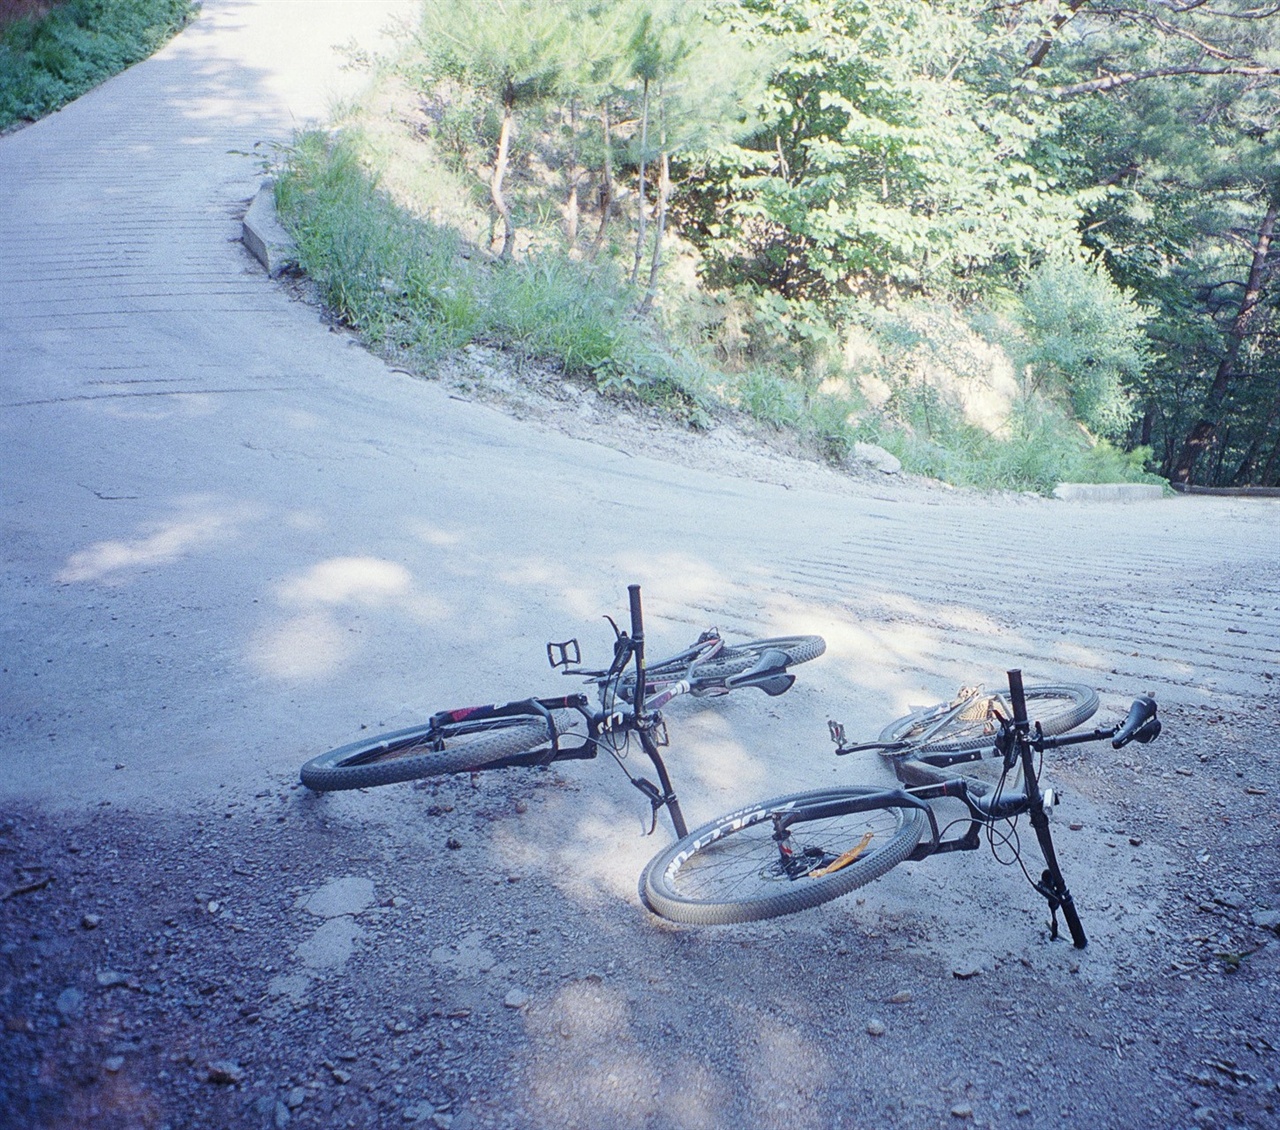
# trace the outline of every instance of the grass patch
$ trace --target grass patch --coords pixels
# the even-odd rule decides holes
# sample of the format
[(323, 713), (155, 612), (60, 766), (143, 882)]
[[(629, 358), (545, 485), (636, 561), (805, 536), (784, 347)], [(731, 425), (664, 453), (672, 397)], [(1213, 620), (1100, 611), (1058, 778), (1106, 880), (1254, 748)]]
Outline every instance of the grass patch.
[(189, 0), (69, 0), (38, 19), (22, 18), (0, 28), (0, 130), (24, 120), (35, 120), (63, 106), (115, 74), (152, 54), (188, 22), (196, 8)]

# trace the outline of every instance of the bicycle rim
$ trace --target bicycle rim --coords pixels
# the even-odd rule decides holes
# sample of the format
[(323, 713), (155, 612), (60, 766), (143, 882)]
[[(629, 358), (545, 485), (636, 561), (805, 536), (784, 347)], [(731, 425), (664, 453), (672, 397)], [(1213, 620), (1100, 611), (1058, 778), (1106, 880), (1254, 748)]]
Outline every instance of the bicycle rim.
[[(927, 818), (916, 808), (880, 807), (867, 811), (794, 823), (791, 829), (792, 862), (785, 868), (774, 835), (773, 813), (789, 812), (808, 803), (827, 803), (881, 791), (866, 787), (846, 787), (783, 796), (730, 813), (699, 828), (655, 857), (642, 875), (640, 890), (645, 905), (664, 918), (688, 924), (707, 925), (740, 923), (775, 917), (814, 907), (868, 883), (906, 858), (923, 834)], [(815, 873), (858, 846), (862, 849), (855, 860), (822, 876)]]

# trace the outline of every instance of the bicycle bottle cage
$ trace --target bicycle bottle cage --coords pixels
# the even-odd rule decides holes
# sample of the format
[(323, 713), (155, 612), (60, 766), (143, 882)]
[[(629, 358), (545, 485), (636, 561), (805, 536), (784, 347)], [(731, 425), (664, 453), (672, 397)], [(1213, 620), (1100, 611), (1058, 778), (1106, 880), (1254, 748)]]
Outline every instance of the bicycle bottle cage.
[(575, 638), (562, 643), (548, 642), (546, 646), (548, 660), (553, 669), (560, 667), (568, 668), (580, 664), (581, 656), (578, 640)]

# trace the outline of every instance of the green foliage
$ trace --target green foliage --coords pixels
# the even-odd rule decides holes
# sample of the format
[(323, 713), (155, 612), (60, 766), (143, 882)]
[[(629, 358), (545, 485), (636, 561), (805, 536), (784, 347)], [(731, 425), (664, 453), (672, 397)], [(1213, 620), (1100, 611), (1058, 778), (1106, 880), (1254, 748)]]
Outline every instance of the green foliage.
[(327, 302), (341, 317), (384, 351), (424, 362), (470, 341), (480, 341), (561, 365), (568, 374), (593, 377), (601, 388), (620, 389), (679, 404), (684, 415), (698, 417), (705, 382), (697, 366), (677, 351), (662, 348), (649, 327), (625, 316), (629, 296), (611, 265), (596, 267), (553, 255), (504, 263), (491, 263), (463, 244), (455, 232), (408, 214), (379, 189), (375, 178), (363, 167), (354, 137), (332, 141), (325, 133), (304, 133), (284, 156), (275, 194), (281, 215), (297, 241), (301, 266), (319, 285)]
[(906, 469), (957, 485), (986, 489), (1011, 489), (1047, 494), (1060, 482), (1161, 482), (1143, 469), (1150, 452), (1141, 448), (1127, 453), (1104, 440), (1092, 441), (1053, 404), (1031, 394), (1016, 403), (1005, 434), (995, 434), (970, 424), (931, 387), (925, 386), (898, 395), (887, 413), (864, 424), (859, 437), (875, 441), (899, 457)]
[(449, 78), (493, 96), (499, 102), (513, 104), (537, 101), (555, 92), (565, 80), (577, 44), (573, 36), (574, 20), (586, 14), (581, 2), (546, 3), (541, 0), (434, 0), (424, 5), (418, 47), (437, 77)]
[(69, 0), (38, 20), (19, 20), (0, 30), (0, 130), (24, 119), (36, 119), (53, 111), (99, 83), (153, 53), (189, 20), (195, 6), (188, 0)]
[(792, 297), (908, 290), (973, 290), (993, 270), (1019, 269), (1051, 247), (1072, 247), (1085, 189), (1063, 189), (1054, 173), (1036, 168), (1027, 157), (1033, 140), (1056, 125), (1056, 108), (1044, 99), (1013, 94), (998, 62), (1014, 41), (983, 18), (989, 6), (979, 0), (924, 4), (909, 0), (759, 0), (739, 6), (745, 34), (783, 46), (786, 57), (774, 72), (763, 108), (764, 124), (744, 146), (722, 148), (707, 165), (685, 213), (710, 261), (710, 278), (746, 274)]
[(1132, 389), (1143, 376), (1150, 354), (1143, 332), (1148, 316), (1129, 294), (1116, 286), (1098, 259), (1089, 260), (1059, 255), (1045, 260), (1026, 280), (1014, 315), (1025, 335), (1020, 361), (1029, 367), (1038, 385), (1066, 396), (1079, 420), (1095, 433), (1115, 440), (1125, 437), (1134, 414)]

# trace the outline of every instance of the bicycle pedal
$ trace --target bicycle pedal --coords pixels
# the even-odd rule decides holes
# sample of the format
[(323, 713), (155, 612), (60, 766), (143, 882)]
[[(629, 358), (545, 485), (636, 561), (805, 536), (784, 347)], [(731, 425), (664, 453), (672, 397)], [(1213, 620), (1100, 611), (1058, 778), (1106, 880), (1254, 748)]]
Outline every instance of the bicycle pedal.
[(554, 668), (572, 666), (581, 663), (581, 655), (578, 640), (575, 638), (561, 643), (547, 642), (546, 648), (549, 664)]
[(839, 749), (844, 746), (846, 739), (846, 731), (844, 725), (833, 720), (828, 720), (828, 726), (830, 738), (836, 745)]

